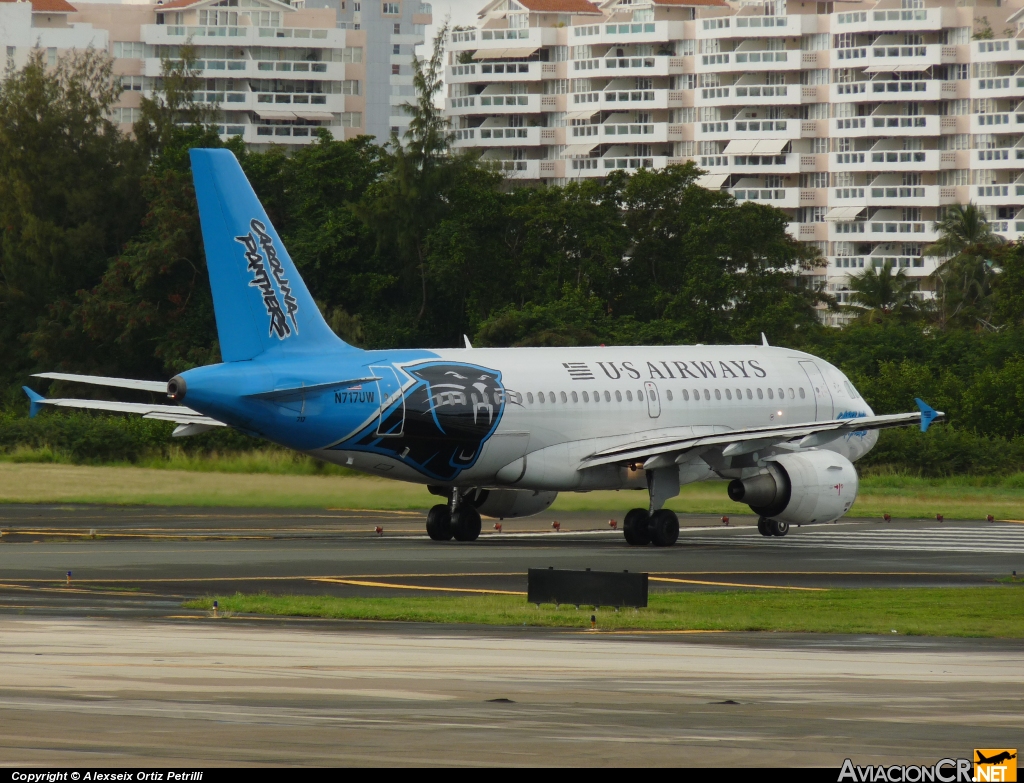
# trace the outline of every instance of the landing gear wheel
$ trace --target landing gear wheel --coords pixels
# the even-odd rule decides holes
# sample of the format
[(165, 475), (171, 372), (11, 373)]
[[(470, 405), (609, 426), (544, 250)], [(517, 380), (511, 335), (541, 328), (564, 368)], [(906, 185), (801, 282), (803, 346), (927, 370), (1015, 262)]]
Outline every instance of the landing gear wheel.
[(426, 526), (427, 533), (432, 540), (439, 541), (446, 541), (451, 539), (453, 535), (451, 521), (451, 512), (446, 504), (439, 504), (430, 508), (427, 515)]
[(654, 545), (660, 547), (666, 547), (674, 545), (678, 539), (679, 531), (678, 519), (675, 513), (667, 509), (662, 509), (651, 513), (648, 528), (651, 540)]
[(771, 521), (762, 516), (758, 520), (757, 527), (758, 531), (762, 536), (769, 537), (773, 535), (771, 531)]
[(650, 543), (651, 537), (649, 528), (650, 514), (646, 509), (638, 508), (629, 510), (624, 518), (623, 527), (625, 539), (629, 545), (646, 545)]
[(770, 524), (771, 526), (771, 535), (778, 537), (783, 537), (788, 534), (790, 527), (788, 522), (776, 520), (771, 520)]
[(474, 541), (480, 536), (482, 522), (480, 515), (473, 507), (466, 505), (462, 505), (451, 515), (451, 527), (455, 540), (469, 542)]

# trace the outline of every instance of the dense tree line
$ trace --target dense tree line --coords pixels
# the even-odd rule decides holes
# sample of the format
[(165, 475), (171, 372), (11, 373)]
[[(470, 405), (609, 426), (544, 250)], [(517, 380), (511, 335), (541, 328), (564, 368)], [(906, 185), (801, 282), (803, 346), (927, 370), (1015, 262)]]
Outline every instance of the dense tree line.
[[(816, 353), (843, 367), (879, 412), (906, 411), (918, 395), (949, 411), (955, 427), (983, 438), (1024, 435), (1024, 246), (1000, 244), (970, 207), (943, 229), (945, 263), (935, 307), (922, 307), (899, 270), (873, 270), (854, 282), (854, 323), (841, 331), (820, 326), (815, 306), (835, 306), (825, 294), (806, 288), (801, 271), (823, 262), (813, 250), (789, 237), (783, 212), (696, 186), (700, 172), (692, 164), (543, 188), (524, 188), (472, 155), (453, 154), (445, 123), (435, 107), (441, 60), (436, 56), (416, 66), (417, 99), (409, 138), (380, 146), (367, 138), (336, 142), (327, 131), (298, 152), (251, 152), (236, 141), (226, 143), (237, 156), (331, 326), (343, 338), (362, 347), (457, 346), (465, 333), (478, 345), (547, 345), (760, 342), (760, 337)], [(195, 78), (188, 56), (166, 65), (161, 96), (146, 102), (133, 134), (122, 134), (106, 117), (118, 94), (105, 54), (73, 53), (48, 68), (39, 54), (0, 84), (0, 303), (0, 370), (8, 407), (23, 405), (17, 390), (32, 371), (60, 370), (159, 379), (220, 358), (187, 151), (193, 146), (221, 146), (210, 107), (191, 102)]]

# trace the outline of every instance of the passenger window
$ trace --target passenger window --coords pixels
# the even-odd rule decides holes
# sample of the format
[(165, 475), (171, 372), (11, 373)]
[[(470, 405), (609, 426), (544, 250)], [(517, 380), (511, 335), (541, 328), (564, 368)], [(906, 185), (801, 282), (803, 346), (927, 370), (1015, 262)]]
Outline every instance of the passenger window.
[(529, 404), (533, 404), (534, 402), (534, 398), (533, 393), (528, 392), (527, 395), (527, 399)]
[(566, 393), (563, 391), (561, 392), (560, 393), (561, 401), (563, 404), (567, 403), (567, 397)]
[(799, 392), (799, 396), (801, 399), (805, 399), (805, 391), (803, 387), (799, 387), (798, 392)]
[(671, 390), (666, 390), (666, 394), (668, 402), (669, 401), (673, 401), (673, 394)]
[(742, 391), (741, 389), (736, 389), (735, 391), (737, 400), (742, 400), (743, 396)]
[(639, 401), (643, 401), (644, 397), (643, 392), (638, 390), (637, 395), (638, 402)]
[(780, 388), (778, 390), (778, 396), (780, 400), (784, 399), (785, 397), (784, 389)]
[(726, 397), (729, 400), (733, 399), (732, 398), (732, 394), (730, 390), (726, 389), (725, 391)]
[(757, 388), (757, 397), (759, 400), (763, 399), (763, 394), (761, 388)]
[(549, 392), (548, 394), (549, 402), (553, 404), (556, 402), (556, 398), (554, 392)]
[(572, 400), (575, 404), (579, 402), (579, 398), (576, 392), (574, 390), (571, 394)]
[(689, 394), (687, 390), (683, 388), (682, 392), (682, 396), (684, 401), (689, 401)]
[(538, 402), (542, 404), (545, 402), (545, 394), (544, 392), (540, 392), (539, 394), (538, 392)]
[(747, 389), (747, 399), (750, 400), (754, 399), (754, 395), (750, 393), (750, 389)]
[(606, 390), (604, 393), (604, 398), (606, 402), (610, 402), (611, 400), (610, 392)]
[(795, 399), (795, 395), (794, 390), (793, 388), (789, 388), (788, 391), (788, 395), (790, 399)]
[(584, 391), (582, 393), (583, 402), (589, 402), (589, 397), (588, 392)]
[(773, 392), (771, 388), (768, 388), (767, 391), (768, 399), (770, 400), (774, 399)]
[(627, 401), (633, 402), (631, 401), (633, 400), (631, 391), (627, 390), (626, 395)]
[(721, 393), (719, 389), (715, 389), (715, 396), (716, 400), (721, 400)]
[(704, 398), (706, 401), (710, 401), (710, 394), (709, 390), (705, 388), (704, 391)]
[(616, 390), (615, 394), (616, 400), (616, 401), (621, 402), (622, 400), (622, 396), (620, 391)]

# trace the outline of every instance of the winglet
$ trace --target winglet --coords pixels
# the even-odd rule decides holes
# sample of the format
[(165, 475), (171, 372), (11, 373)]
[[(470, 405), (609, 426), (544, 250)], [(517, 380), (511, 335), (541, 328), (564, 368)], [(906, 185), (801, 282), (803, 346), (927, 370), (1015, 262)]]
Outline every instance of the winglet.
[(26, 386), (21, 387), (30, 400), (30, 418), (34, 418), (39, 413), (46, 398)]
[(933, 421), (937, 418), (939, 414), (919, 397), (914, 399), (921, 412), (921, 422), (920, 424), (921, 432), (926, 432)]
[(769, 343), (766, 337), (764, 332), (761, 333), (762, 341), (762, 346), (765, 347), (769, 347)]
[(472, 349), (473, 346), (472, 346), (470, 341), (467, 335), (463, 334), (465, 346), (466, 349)]

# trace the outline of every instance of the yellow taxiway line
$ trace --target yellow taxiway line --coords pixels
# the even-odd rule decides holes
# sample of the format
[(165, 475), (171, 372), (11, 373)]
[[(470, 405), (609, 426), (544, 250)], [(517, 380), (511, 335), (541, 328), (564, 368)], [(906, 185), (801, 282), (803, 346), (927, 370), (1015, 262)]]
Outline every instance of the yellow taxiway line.
[(424, 591), (451, 592), (482, 594), (509, 595), (526, 596), (527, 592), (484, 589), (408, 585), (364, 580), (329, 578), (320, 577), (308, 579), (309, 581), (342, 584), (346, 585)]
[(804, 587), (752, 584), (726, 582), (682, 579), (663, 577), (649, 577), (649, 581), (675, 583), (714, 586), (746, 588), (786, 590), (809, 591), (827, 591), (829, 588)]

